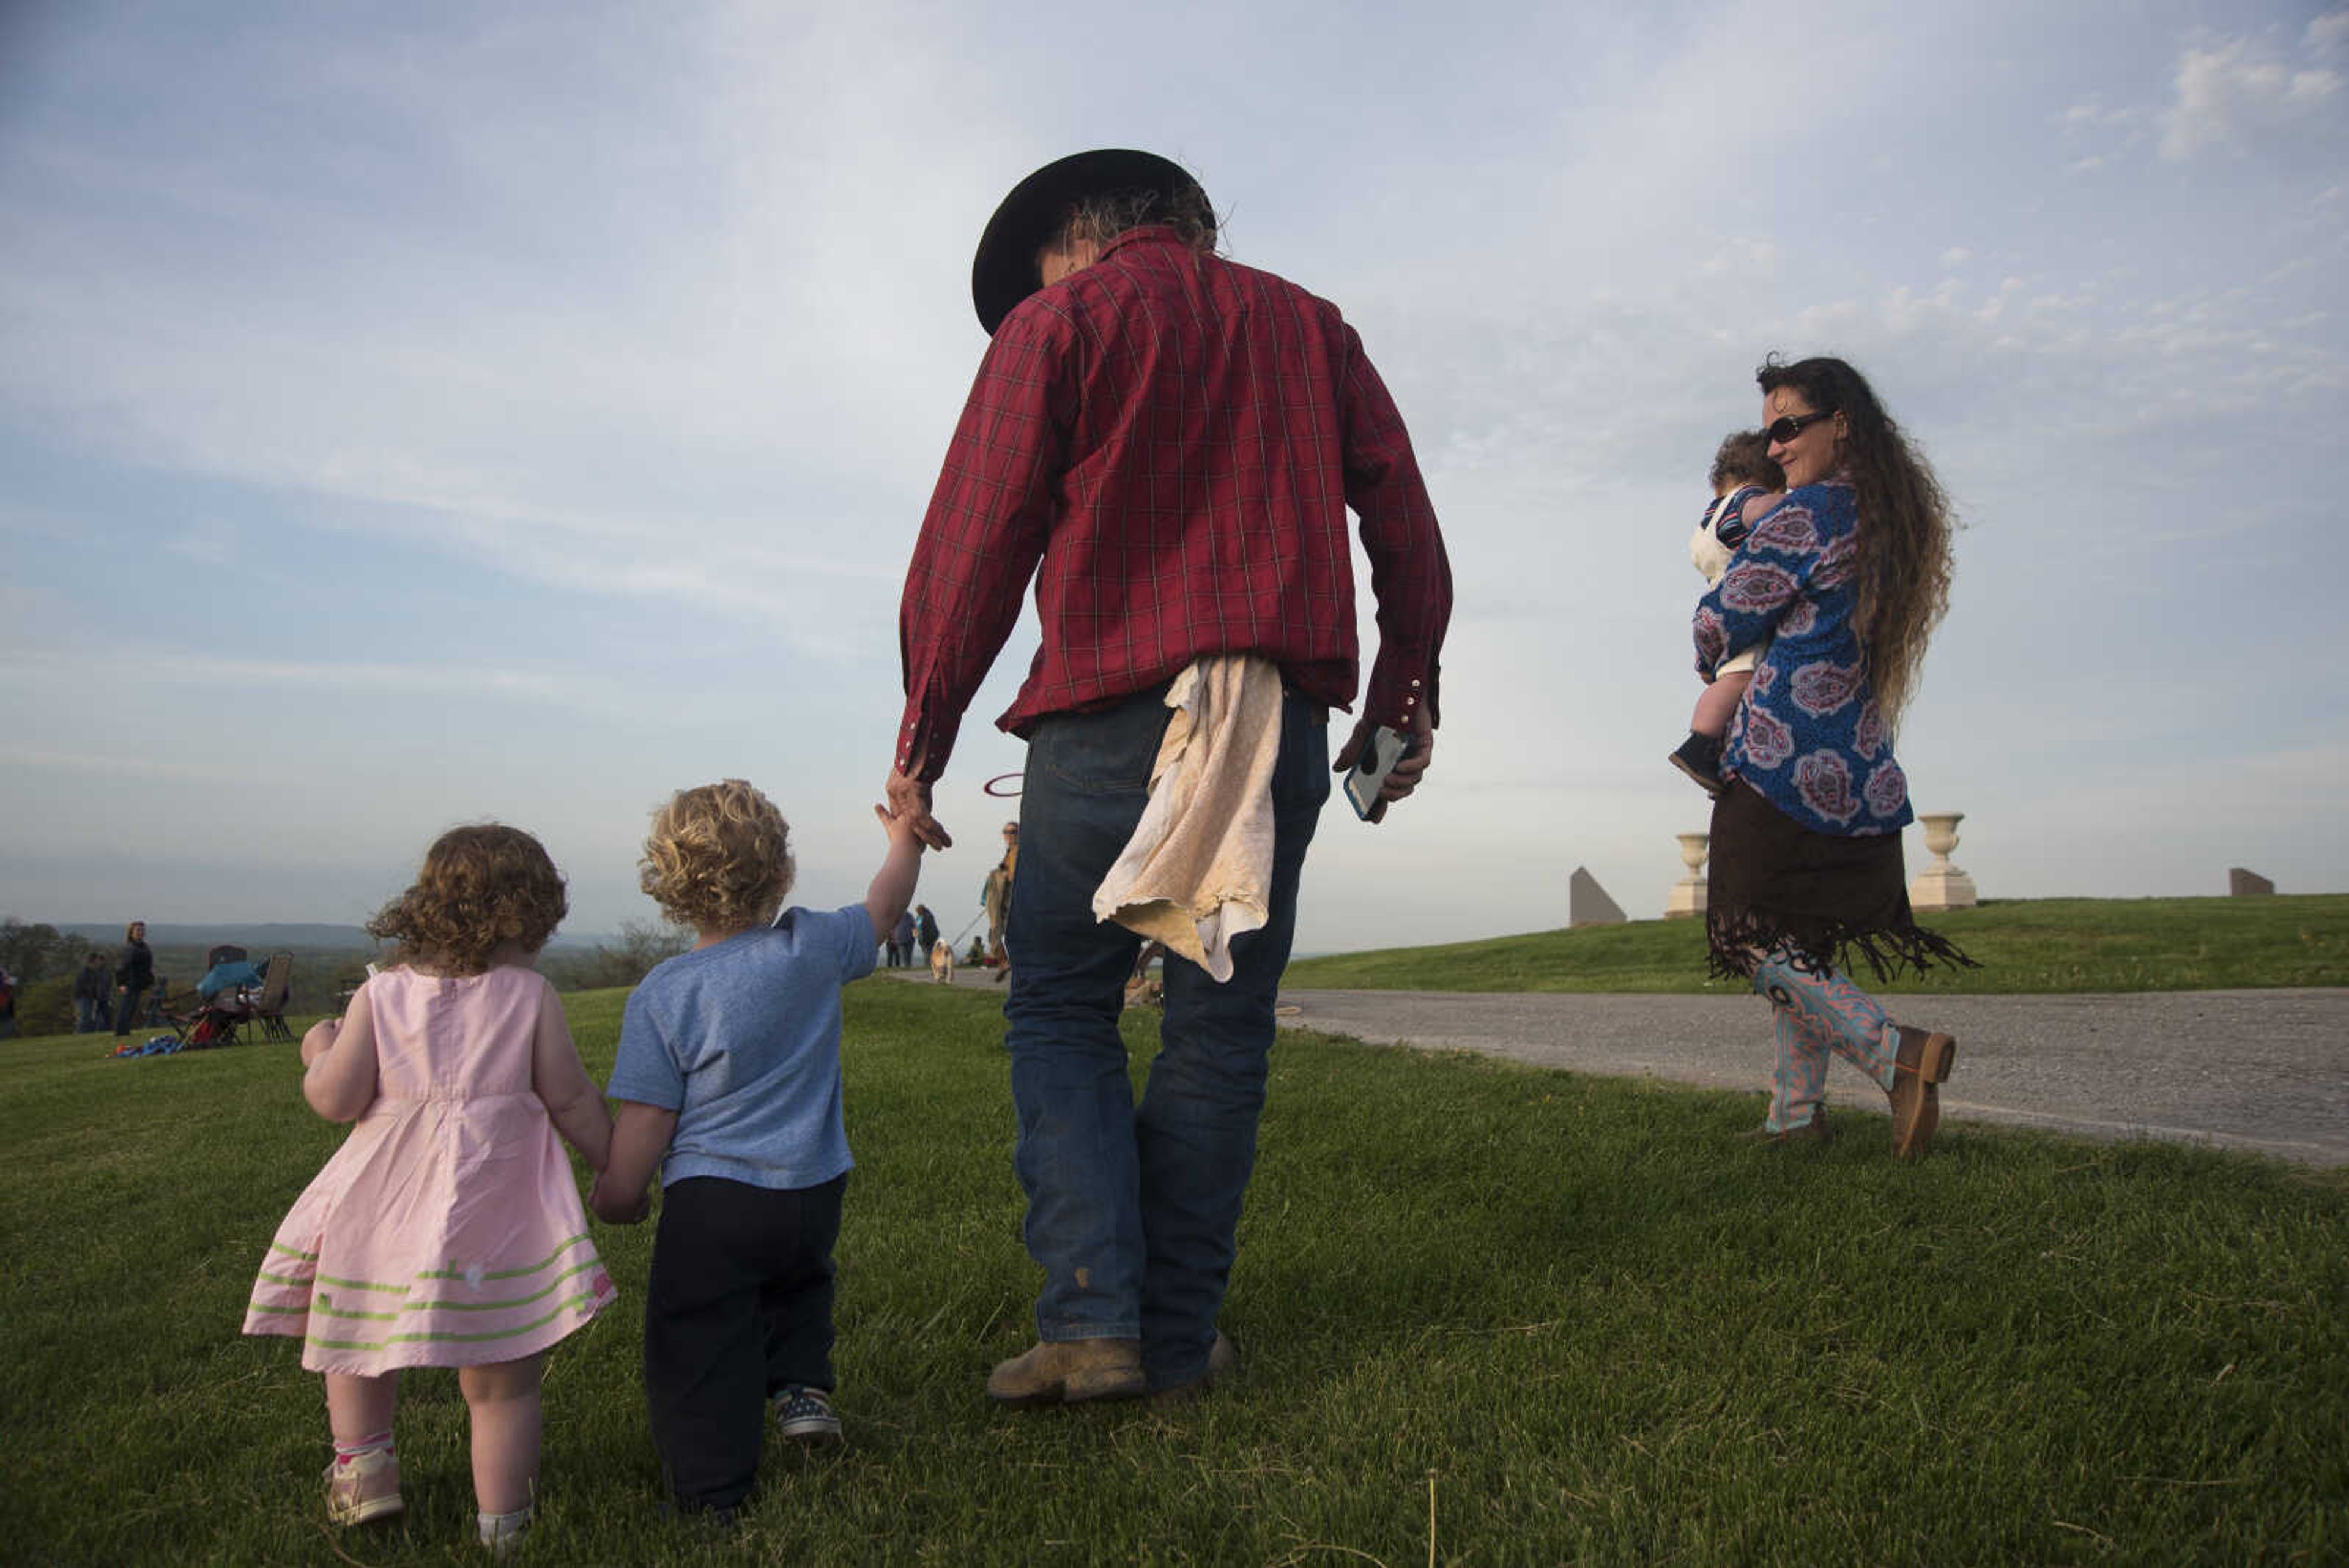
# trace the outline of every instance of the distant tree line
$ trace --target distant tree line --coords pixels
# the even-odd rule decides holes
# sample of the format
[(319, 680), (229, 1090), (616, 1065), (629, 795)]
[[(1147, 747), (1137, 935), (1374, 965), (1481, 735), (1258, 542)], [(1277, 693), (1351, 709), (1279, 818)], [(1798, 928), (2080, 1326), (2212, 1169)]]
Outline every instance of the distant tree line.
[(570, 948), (543, 951), (535, 967), (560, 991), (591, 990), (635, 986), (656, 965), (691, 948), (694, 939), (692, 932), (665, 922), (624, 921), (619, 928), (617, 946), (596, 945), (584, 952)]
[[(97, 951), (104, 961), (110, 996), (116, 950), (45, 922), (29, 923), (10, 916), (0, 919), (0, 969), (16, 979), (18, 1034), (28, 1037), (71, 1033), (76, 1020), (72, 992), (74, 978), (88, 955)], [(535, 967), (561, 992), (633, 986), (660, 961), (691, 948), (692, 933), (662, 922), (622, 922), (616, 942), (584, 949), (558, 948), (542, 953)], [(365, 981), (367, 962), (383, 960), (380, 951), (298, 952), (290, 1012), (324, 1012)], [(154, 954), (159, 977), (168, 978), (167, 1008), (193, 1004), (193, 984), (201, 975), (202, 951), (156, 947)]]
[[(20, 1036), (67, 1033), (74, 1028), (73, 978), (95, 946), (79, 934), (64, 934), (47, 922), (28, 924), (14, 917), (0, 919), (0, 969), (16, 979), (17, 1031)], [(109, 992), (111, 989), (112, 954), (107, 955)]]

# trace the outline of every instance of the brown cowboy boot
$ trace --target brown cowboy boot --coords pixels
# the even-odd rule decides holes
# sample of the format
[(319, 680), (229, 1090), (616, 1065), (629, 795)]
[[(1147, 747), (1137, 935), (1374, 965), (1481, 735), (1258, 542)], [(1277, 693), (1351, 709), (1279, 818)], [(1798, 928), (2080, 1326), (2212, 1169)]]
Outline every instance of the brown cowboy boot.
[(1892, 1114), (1895, 1157), (1905, 1158), (1922, 1152), (1933, 1137), (1938, 1122), (1938, 1085), (1947, 1079), (1955, 1056), (1956, 1042), (1951, 1035), (1897, 1025), (1899, 1038), (1894, 1085), (1888, 1090)]
[(1174, 1384), (1151, 1392), (1152, 1404), (1164, 1407), (1190, 1404), (1198, 1400), (1215, 1386), (1228, 1382), (1237, 1376), (1238, 1355), (1231, 1340), (1218, 1331), (1215, 1335), (1205, 1367), (1199, 1376), (1184, 1383)]
[(988, 1380), (987, 1393), (998, 1401), (1016, 1407), (1134, 1397), (1145, 1392), (1146, 1383), (1137, 1339), (1096, 1338), (1040, 1343), (1021, 1355), (998, 1364)]

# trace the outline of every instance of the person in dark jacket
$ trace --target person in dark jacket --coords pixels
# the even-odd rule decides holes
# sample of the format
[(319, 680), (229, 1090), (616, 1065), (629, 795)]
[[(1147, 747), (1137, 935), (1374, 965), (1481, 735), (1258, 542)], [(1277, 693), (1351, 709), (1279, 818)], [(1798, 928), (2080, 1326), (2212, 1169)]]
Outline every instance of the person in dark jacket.
[(108, 1021), (110, 981), (102, 953), (93, 951), (86, 955), (82, 967), (77, 974), (73, 991), (77, 1014), (76, 1033), (96, 1033), (105, 1028)]
[(141, 996), (153, 985), (154, 976), (152, 955), (145, 940), (145, 922), (134, 920), (128, 925), (113, 976), (119, 1002), (113, 1033), (118, 1037), (126, 1037), (137, 1013)]

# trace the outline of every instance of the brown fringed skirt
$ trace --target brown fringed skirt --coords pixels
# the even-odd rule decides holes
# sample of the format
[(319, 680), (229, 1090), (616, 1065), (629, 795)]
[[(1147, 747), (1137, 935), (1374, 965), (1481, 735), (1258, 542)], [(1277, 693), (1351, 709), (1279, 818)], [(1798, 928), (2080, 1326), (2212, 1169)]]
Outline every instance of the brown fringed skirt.
[(1723, 979), (1750, 979), (1757, 954), (1783, 948), (1814, 966), (1831, 966), (1854, 974), (1850, 955), (1863, 957), (1878, 980), (1896, 978), (1906, 968), (1921, 973), (1936, 963), (1978, 968), (1953, 942), (1916, 924), (1908, 897), (1899, 834), (1840, 836), (1807, 830), (1745, 784), (1733, 783), (1715, 802), (1711, 828), (1707, 922), (1711, 971)]

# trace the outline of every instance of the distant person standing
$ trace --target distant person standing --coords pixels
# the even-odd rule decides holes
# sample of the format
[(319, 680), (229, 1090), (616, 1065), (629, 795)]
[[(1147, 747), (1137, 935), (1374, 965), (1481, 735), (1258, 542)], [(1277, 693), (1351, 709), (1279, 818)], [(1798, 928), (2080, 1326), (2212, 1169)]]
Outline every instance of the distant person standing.
[(113, 977), (119, 1000), (113, 1033), (117, 1038), (125, 1037), (137, 1015), (140, 999), (154, 982), (153, 958), (145, 940), (146, 929), (144, 921), (134, 920), (126, 927), (124, 940), (119, 954)]
[(109, 978), (102, 953), (93, 951), (87, 954), (75, 980), (73, 992), (77, 1012), (76, 1033), (97, 1033), (106, 1028), (109, 1017)]
[(901, 913), (892, 928), (889, 947), (889, 966), (893, 968), (909, 967), (916, 931), (916, 923), (910, 910)]
[(1002, 858), (988, 876), (982, 896), (982, 905), (988, 921), (988, 961), (996, 967), (996, 983), (1005, 983), (1009, 972), (1005, 936), (1019, 846), (1019, 824), (1015, 821), (1004, 824), (1002, 833), (1005, 848)]
[(940, 937), (940, 928), (935, 914), (925, 905), (916, 905), (914, 912), (916, 925), (916, 950), (926, 957), (935, 948)]
[(13, 1038), (16, 1033), (16, 979), (4, 971), (0, 971), (0, 1040)]

